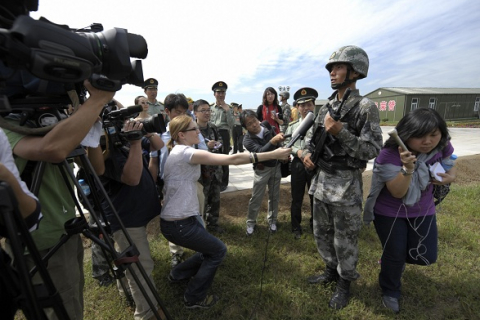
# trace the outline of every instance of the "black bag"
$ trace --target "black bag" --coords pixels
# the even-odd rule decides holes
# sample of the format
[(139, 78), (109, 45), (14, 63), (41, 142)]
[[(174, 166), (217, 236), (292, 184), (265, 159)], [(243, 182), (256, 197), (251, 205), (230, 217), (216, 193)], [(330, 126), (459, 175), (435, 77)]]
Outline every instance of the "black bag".
[(441, 185), (433, 185), (433, 196), (435, 200), (434, 205), (435, 203), (435, 206), (442, 202), (447, 195), (450, 191), (450, 182), (449, 184)]
[(288, 160), (285, 162), (280, 161), (281, 165), (281, 174), (282, 178), (286, 178), (287, 177), (291, 174), (291, 156), (289, 156)]

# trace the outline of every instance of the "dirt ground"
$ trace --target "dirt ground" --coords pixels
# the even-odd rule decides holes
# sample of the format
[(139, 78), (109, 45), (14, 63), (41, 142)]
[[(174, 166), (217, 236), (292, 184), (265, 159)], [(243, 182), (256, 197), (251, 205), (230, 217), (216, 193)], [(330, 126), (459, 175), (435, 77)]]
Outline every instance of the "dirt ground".
[[(221, 207), (220, 216), (224, 219), (229, 220), (233, 222), (244, 221), (247, 213), (248, 204), (251, 194), (251, 190), (243, 190), (235, 192), (221, 193)], [(461, 157), (457, 160), (457, 176), (456, 183), (460, 185), (466, 185), (476, 183), (480, 183), (480, 154), (471, 156)], [(289, 212), (290, 208), (291, 195), (290, 192), (290, 184), (282, 184), (280, 190), (279, 212), (285, 211)], [(368, 171), (363, 174), (364, 190), (365, 199), (369, 192), (372, 172)], [(304, 199), (303, 210), (304, 212), (309, 210), (308, 199), (307, 194)], [(267, 210), (267, 196), (266, 194), (260, 211), (264, 212)]]

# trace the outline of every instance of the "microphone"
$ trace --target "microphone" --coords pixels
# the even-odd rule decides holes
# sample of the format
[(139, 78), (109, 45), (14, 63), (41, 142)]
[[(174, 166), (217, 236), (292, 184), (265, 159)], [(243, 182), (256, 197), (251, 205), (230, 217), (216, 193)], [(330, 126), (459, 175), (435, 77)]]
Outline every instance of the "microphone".
[(306, 134), (308, 130), (314, 123), (314, 116), (313, 112), (309, 112), (302, 121), (300, 125), (297, 128), (292, 134), (291, 136), (293, 137), (292, 140), (285, 146), (288, 148), (292, 147), (292, 146), (298, 139), (303, 138)]
[(395, 139), (396, 143), (405, 151), (409, 151), (403, 142), (398, 135), (396, 128), (392, 129), (393, 130), (388, 131), (388, 133), (391, 137)]

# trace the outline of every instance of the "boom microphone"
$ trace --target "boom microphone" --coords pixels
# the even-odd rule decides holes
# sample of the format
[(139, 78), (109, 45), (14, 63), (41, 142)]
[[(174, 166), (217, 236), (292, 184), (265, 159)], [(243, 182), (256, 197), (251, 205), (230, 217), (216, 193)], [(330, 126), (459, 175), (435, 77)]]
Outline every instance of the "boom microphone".
[(292, 134), (292, 139), (286, 146), (287, 148), (291, 148), (295, 142), (299, 139), (304, 137), (306, 134), (308, 130), (314, 123), (314, 116), (313, 112), (308, 112), (308, 113), (297, 128)]

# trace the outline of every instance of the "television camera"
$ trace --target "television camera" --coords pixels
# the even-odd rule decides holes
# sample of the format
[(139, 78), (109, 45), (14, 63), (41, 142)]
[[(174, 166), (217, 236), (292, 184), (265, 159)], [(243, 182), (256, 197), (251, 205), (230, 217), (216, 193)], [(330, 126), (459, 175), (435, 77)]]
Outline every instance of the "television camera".
[(149, 117), (145, 119), (136, 120), (144, 125), (143, 126), (142, 130), (138, 130), (126, 132), (122, 132), (124, 121), (132, 117), (142, 111), (143, 109), (141, 105), (132, 106), (118, 110), (113, 110), (115, 102), (112, 102), (103, 109), (102, 118), (103, 127), (110, 141), (114, 147), (121, 147), (129, 140), (138, 140), (148, 133), (162, 133), (166, 131), (166, 127), (163, 116), (158, 114)]

